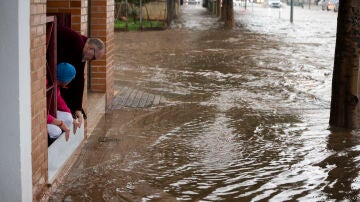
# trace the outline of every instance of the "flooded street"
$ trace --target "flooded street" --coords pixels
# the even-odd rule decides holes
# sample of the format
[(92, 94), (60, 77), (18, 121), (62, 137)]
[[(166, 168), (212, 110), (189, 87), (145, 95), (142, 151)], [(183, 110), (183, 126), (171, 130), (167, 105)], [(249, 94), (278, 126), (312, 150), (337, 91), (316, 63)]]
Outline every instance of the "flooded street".
[(224, 30), (221, 22), (201, 7), (182, 7), (180, 15), (168, 30), (143, 32), (120, 32), (115, 34), (115, 98), (127, 98), (123, 93), (125, 88), (152, 95), (160, 99), (147, 107), (133, 107), (125, 104), (120, 107), (114, 107), (103, 117), (83, 148), (79, 158), (61, 184), (52, 195), (49, 201), (222, 201), (338, 201), (357, 201), (360, 197), (360, 131), (330, 130), (328, 125), (330, 110), (331, 86), (336, 34), (337, 13), (323, 11), (319, 8), (295, 7), (294, 23), (290, 24), (290, 9), (286, 6), (280, 9), (270, 8), (249, 4), (247, 10), (235, 6), (236, 26), (233, 30)]

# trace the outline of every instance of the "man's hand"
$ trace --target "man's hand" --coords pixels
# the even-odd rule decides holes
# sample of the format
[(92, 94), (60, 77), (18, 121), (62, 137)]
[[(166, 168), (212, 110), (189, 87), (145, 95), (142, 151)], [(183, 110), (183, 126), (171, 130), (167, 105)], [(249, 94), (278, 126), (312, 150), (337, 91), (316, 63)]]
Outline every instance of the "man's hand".
[(79, 123), (77, 119), (73, 119), (73, 133), (76, 134), (77, 129), (80, 128), (81, 125)]
[(77, 118), (77, 121), (79, 125), (78, 125), (80, 128), (83, 121), (83, 116), (81, 111), (80, 110), (76, 110), (78, 111), (75, 111), (75, 114)]

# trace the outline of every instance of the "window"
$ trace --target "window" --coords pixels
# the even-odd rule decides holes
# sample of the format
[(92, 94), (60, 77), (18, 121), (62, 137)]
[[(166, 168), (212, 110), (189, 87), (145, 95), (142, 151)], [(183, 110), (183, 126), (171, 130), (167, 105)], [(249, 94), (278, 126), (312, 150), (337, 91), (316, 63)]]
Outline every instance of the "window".
[[(46, 31), (46, 77), (47, 83), (46, 89), (47, 105), (47, 113), (55, 117), (56, 117), (57, 105), (57, 88), (56, 75), (57, 53), (57, 26), (56, 17), (54, 16), (47, 16)], [(48, 145), (52, 144), (48, 141)]]
[[(48, 13), (46, 24), (46, 81), (47, 79), (46, 86), (47, 108), (47, 113), (55, 117), (56, 117), (57, 107), (57, 81), (56, 77), (57, 55), (57, 26), (65, 26), (70, 27), (71, 23), (71, 13)], [(51, 145), (52, 141), (48, 137), (48, 145)]]

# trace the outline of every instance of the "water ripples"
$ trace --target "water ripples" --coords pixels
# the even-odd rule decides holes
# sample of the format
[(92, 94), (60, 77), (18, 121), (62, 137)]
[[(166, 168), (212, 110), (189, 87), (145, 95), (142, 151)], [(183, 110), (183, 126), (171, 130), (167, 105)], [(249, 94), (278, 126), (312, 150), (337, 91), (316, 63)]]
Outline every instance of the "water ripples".
[[(291, 26), (286, 16), (287, 6), (280, 10), (258, 7), (250, 8), (237, 16), (238, 27), (233, 30), (223, 30), (215, 17), (207, 16), (205, 9), (197, 8), (184, 10), (186, 15), (176, 21), (170, 30), (146, 33), (148, 40), (143, 40), (144, 33), (122, 33), (118, 37), (125, 41), (117, 52), (118, 65), (116, 73), (116, 86), (134, 86), (165, 97), (167, 104), (145, 110), (127, 109), (106, 114), (104, 128), (99, 128), (87, 151), (65, 188), (69, 193), (61, 196), (69, 201), (79, 199), (85, 200), (128, 201), (306, 201), (356, 200), (360, 193), (359, 177), (360, 167), (359, 131), (330, 130), (328, 126), (334, 42), (335, 43), (334, 14), (319, 11), (296, 8), (295, 23)], [(105, 129), (109, 135), (118, 136), (119, 142), (109, 144), (93, 142)], [(90, 191), (83, 191), (82, 186), (89, 187)]]

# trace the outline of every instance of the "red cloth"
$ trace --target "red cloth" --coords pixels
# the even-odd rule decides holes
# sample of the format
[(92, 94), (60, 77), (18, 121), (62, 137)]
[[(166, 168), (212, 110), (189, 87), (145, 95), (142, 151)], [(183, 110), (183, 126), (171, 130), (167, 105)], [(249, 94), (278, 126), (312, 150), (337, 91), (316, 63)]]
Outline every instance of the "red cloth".
[[(71, 114), (71, 112), (63, 98), (62, 98), (59, 86), (57, 88), (57, 110), (60, 111), (67, 112)], [(48, 114), (47, 121), (48, 124), (51, 124), (55, 118), (55, 117), (51, 116), (53, 115)]]
[(82, 109), (82, 105), (85, 79), (84, 76), (85, 62), (82, 62), (82, 57), (83, 49), (88, 38), (67, 27), (58, 27), (57, 38), (57, 45), (58, 63), (65, 62), (72, 64), (76, 70), (76, 75), (74, 79), (68, 84), (66, 89), (62, 88), (61, 93), (65, 101), (72, 112)]

